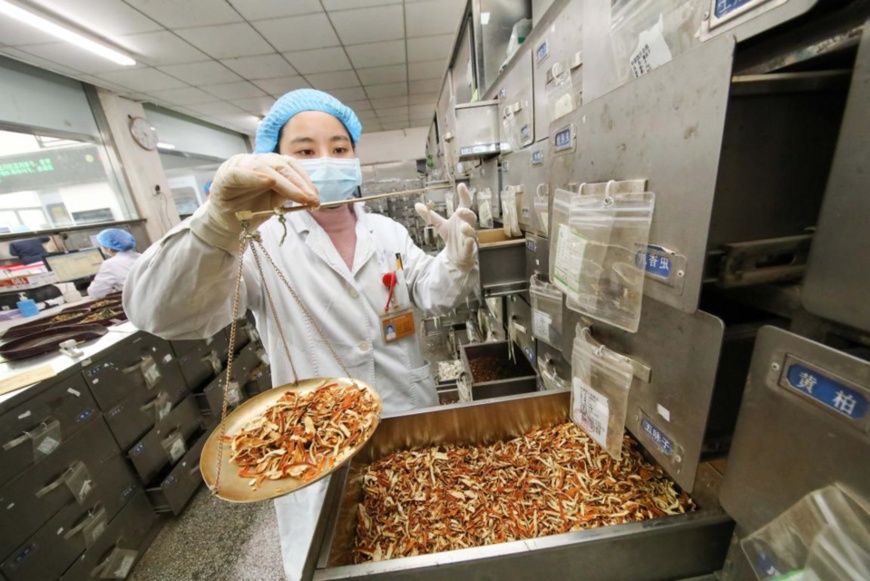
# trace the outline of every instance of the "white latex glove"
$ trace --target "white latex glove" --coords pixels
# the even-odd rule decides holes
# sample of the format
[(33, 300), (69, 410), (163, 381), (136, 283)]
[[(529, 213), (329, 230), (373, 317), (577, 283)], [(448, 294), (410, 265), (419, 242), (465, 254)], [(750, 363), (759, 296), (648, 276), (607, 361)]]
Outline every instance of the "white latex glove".
[(477, 234), (474, 228), (478, 218), (470, 208), (471, 197), (465, 184), (460, 184), (457, 189), (459, 203), (454, 213), (447, 219), (432, 211), (425, 205), (421, 203), (416, 203), (415, 208), (420, 217), (428, 224), (433, 226), (445, 243), (445, 250), (448, 260), (461, 271), (466, 272), (475, 267), (477, 251)]
[[(294, 158), (274, 153), (264, 154), (241, 154), (231, 157), (218, 168), (211, 187), (208, 201), (196, 213), (191, 222), (191, 230), (201, 239), (215, 247), (234, 253), (238, 252), (241, 225), (234, 213), (245, 210), (255, 212), (272, 210), (289, 200), (317, 208), (320, 203), (317, 189), (312, 183), (305, 172)], [(252, 230), (257, 228), (271, 216), (253, 218), (250, 226)]]

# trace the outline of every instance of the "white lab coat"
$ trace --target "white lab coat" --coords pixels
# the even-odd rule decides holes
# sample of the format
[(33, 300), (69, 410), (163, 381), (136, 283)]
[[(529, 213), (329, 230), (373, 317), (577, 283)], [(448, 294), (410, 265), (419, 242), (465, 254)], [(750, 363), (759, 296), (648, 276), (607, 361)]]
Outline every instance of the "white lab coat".
[[(277, 219), (271, 219), (258, 229), (266, 247), (354, 378), (371, 383), (381, 395), (385, 413), (438, 404), (435, 386), (416, 336), (386, 345), (381, 334), (378, 314), (383, 312), (389, 294), (381, 279), (385, 273), (395, 269), (395, 253), (402, 253), (408, 292), (414, 305), (425, 314), (444, 314), (461, 302), (478, 282), (478, 269), (462, 273), (448, 261), (444, 252), (432, 258), (413, 244), (405, 228), (387, 217), (363, 212), (362, 204), (355, 204), (357, 240), (353, 268), (349, 270), (326, 233), (306, 211), (287, 215), (287, 237), (282, 247), (278, 245), (283, 231)], [(212, 336), (231, 322), (232, 298), (237, 259), (223, 251), (209, 246), (192, 233), (185, 221), (147, 250), (131, 272), (124, 291), (124, 306), (130, 320), (139, 328), (166, 338), (202, 338)], [(274, 300), (299, 378), (341, 376), (341, 369), (278, 277), (261, 255), (266, 284)], [(328, 482), (327, 478), (298, 492), (276, 500), (284, 566), (288, 579), (300, 579)], [(250, 308), (256, 317), (258, 330), (270, 356), (273, 386), (292, 382), (292, 372), (250, 251), (245, 255), (241, 313)]]
[(118, 253), (104, 261), (94, 279), (89, 286), (87, 290), (88, 296), (95, 299), (99, 299), (113, 292), (122, 290), (128, 275), (133, 265), (141, 256), (141, 254), (133, 250)]

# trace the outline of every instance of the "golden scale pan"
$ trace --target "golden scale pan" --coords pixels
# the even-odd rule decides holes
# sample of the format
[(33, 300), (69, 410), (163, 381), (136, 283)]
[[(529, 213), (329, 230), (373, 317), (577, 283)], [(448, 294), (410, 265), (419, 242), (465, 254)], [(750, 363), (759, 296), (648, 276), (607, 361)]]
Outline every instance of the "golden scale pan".
[[(376, 390), (368, 383), (346, 377), (340, 378), (308, 378), (268, 390), (244, 402), (228, 414), (228, 384), (230, 380), (234, 355), (231, 348), (227, 365), (227, 379), (224, 383), (223, 408), (220, 425), (208, 436), (200, 458), (200, 468), (204, 481), (214, 495), (229, 502), (244, 503), (273, 499), (301, 489), (331, 474), (346, 464), (369, 440), (378, 426), (382, 409), (382, 400)], [(265, 479), (258, 488), (251, 485), (251, 478), (238, 476), (240, 466), (230, 463), (231, 452), (229, 440), (250, 421), (261, 416), (287, 392), (309, 393), (329, 383), (336, 383), (343, 388), (355, 386), (370, 393), (376, 404), (375, 416), (363, 437), (353, 446), (342, 450), (332, 466), (309, 480), (290, 477), (274, 480)], [(285, 285), (312, 325), (327, 345), (341, 368), (346, 369), (292, 287), (264, 248), (258, 234), (248, 231), (249, 220), (256, 216), (277, 216), (284, 226), (284, 214), (309, 209), (303, 205), (289, 208), (276, 208), (272, 211), (260, 212), (239, 212), (235, 214), (243, 226), (243, 234), (240, 238), (239, 258), (234, 297), (230, 345), (234, 344), (237, 327), (243, 258), (249, 244), (262, 281), (273, 316), (279, 321), (269, 290), (266, 286), (258, 251), (263, 255)], [(397, 192), (325, 204), (320, 207), (331, 207), (370, 200), (422, 193), (436, 189), (444, 189), (450, 186), (437, 186), (422, 189)]]
[[(343, 387), (355, 386), (370, 393), (376, 403), (376, 413), (374, 419), (361, 439), (352, 447), (342, 450), (336, 458), (334, 466), (308, 481), (298, 478), (288, 477), (278, 480), (265, 479), (257, 489), (250, 485), (251, 478), (238, 476), (239, 466), (228, 462), (231, 454), (229, 441), (221, 442), (220, 429), (214, 430), (204, 446), (200, 461), (200, 467), (205, 483), (219, 498), (232, 502), (242, 503), (272, 499), (293, 492), (311, 484), (339, 469), (353, 457), (365, 444), (373, 434), (379, 423), (382, 406), (381, 398), (375, 389), (366, 383), (346, 378), (313, 378), (300, 380), (297, 384), (289, 384), (268, 390), (244, 402), (224, 419), (225, 433), (229, 437), (239, 432), (249, 421), (262, 415), (286, 393), (293, 391), (300, 393), (308, 393), (330, 383), (337, 383)], [(220, 455), (222, 466), (219, 485), (216, 488), (218, 460)], [(219, 447), (223, 447), (223, 452), (219, 454)]]

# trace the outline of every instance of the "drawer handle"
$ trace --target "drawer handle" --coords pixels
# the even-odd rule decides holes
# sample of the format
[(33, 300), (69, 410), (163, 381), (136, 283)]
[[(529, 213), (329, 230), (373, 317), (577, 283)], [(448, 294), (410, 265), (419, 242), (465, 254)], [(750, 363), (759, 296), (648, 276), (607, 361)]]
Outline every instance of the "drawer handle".
[(189, 476), (192, 477), (196, 476), (200, 471), (200, 469), (198, 465), (191, 468), (188, 472)]
[(103, 510), (100, 504), (96, 504), (87, 514), (85, 518), (77, 525), (67, 531), (64, 535), (64, 540), (69, 540), (84, 529), (95, 520), (101, 516), (100, 513), (105, 511)]
[(17, 446), (31, 439), (31, 435), (27, 432), (23, 432), (20, 436), (9, 441), (3, 445), (3, 450), (8, 451)]
[(114, 551), (118, 548), (122, 538), (119, 538), (117, 542), (108, 549), (105, 554), (106, 556), (96, 567), (91, 570), (90, 577), (95, 578), (103, 572), (106, 567), (109, 563), (112, 555)]
[(41, 498), (45, 496), (59, 487), (64, 483), (66, 475), (69, 469), (60, 476), (54, 481), (45, 486), (39, 490), (35, 494), (36, 498)]
[(146, 412), (151, 409), (152, 409), (162, 401), (168, 399), (168, 395), (164, 392), (160, 392), (150, 401), (139, 408), (141, 412)]

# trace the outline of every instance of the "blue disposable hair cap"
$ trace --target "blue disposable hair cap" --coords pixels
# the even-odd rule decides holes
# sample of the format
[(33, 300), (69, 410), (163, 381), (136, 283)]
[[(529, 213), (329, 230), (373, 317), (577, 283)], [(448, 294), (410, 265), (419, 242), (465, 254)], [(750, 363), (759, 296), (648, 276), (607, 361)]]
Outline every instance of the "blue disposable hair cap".
[(102, 246), (118, 252), (122, 252), (134, 249), (136, 246), (136, 241), (132, 234), (125, 230), (117, 228), (109, 228), (101, 231), (97, 236), (98, 243)]
[(335, 117), (342, 122), (354, 144), (358, 142), (363, 128), (355, 112), (333, 96), (324, 92), (312, 89), (299, 89), (286, 94), (276, 101), (258, 127), (256, 135), (256, 143), (254, 153), (258, 154), (275, 152), (278, 142), (281, 129), (296, 114), (306, 111), (319, 111), (327, 113)]

